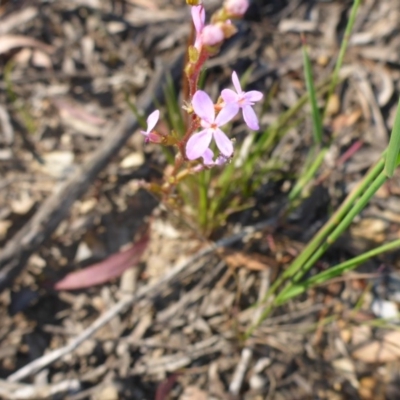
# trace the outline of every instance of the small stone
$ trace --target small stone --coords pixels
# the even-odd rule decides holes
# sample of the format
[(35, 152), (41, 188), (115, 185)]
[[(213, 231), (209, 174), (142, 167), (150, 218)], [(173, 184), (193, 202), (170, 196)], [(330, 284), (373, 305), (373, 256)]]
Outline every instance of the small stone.
[(263, 389), (266, 385), (267, 384), (267, 380), (265, 377), (258, 374), (254, 374), (256, 375), (252, 375), (249, 382), (250, 388), (253, 390), (259, 391)]
[(121, 161), (120, 166), (121, 168), (125, 169), (142, 166), (144, 162), (144, 157), (143, 153), (139, 152), (133, 152), (127, 156)]
[(109, 385), (99, 390), (101, 391), (95, 395), (94, 396), (94, 400), (118, 400), (119, 398), (118, 392), (117, 388), (114, 385), (110, 384)]
[(398, 314), (399, 312), (396, 304), (392, 302), (384, 300), (379, 299), (375, 299), (372, 304), (371, 307), (372, 312), (379, 318), (395, 320), (398, 321)]

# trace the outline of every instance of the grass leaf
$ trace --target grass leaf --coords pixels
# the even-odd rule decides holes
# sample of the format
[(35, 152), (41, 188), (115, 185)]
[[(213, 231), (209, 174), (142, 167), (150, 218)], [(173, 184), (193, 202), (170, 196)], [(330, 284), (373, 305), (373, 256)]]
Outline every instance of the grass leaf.
[(312, 112), (313, 132), (314, 141), (318, 146), (322, 141), (322, 121), (320, 112), (318, 107), (317, 100), (316, 92), (313, 79), (312, 72), (312, 68), (309, 56), (307, 47), (304, 41), (304, 36), (302, 49), (304, 68), (305, 78), (307, 90), (309, 97)]
[(391, 133), (390, 140), (387, 150), (387, 153), (385, 161), (385, 172), (388, 177), (392, 177), (395, 169), (398, 164), (398, 158), (400, 151), (400, 98), (397, 109), (393, 128)]

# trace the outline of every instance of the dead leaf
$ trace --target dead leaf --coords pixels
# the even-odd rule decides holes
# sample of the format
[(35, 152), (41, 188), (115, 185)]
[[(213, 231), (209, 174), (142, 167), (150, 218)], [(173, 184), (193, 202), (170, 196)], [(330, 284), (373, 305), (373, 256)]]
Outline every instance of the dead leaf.
[(25, 24), (37, 16), (39, 10), (35, 7), (24, 7), (17, 11), (13, 11), (8, 17), (1, 20), (0, 29), (0, 34), (3, 35)]
[(150, 238), (146, 235), (144, 237), (128, 249), (120, 252), (109, 257), (101, 262), (92, 265), (82, 270), (68, 274), (54, 285), (55, 290), (74, 290), (81, 289), (101, 284), (119, 276), (127, 269), (138, 262), (147, 246)]
[(179, 374), (173, 374), (159, 384), (156, 391), (155, 400), (165, 400), (167, 399), (169, 394), (178, 378)]
[(392, 331), (386, 333), (380, 340), (378, 339), (371, 342), (359, 348), (352, 353), (352, 356), (358, 360), (362, 361), (366, 363), (384, 363), (394, 361), (400, 358), (400, 331)]
[(44, 164), (37, 167), (43, 172), (47, 174), (56, 178), (63, 178), (67, 175), (73, 171), (74, 154), (69, 151), (53, 151), (43, 155)]
[(36, 49), (33, 53), (32, 58), (32, 63), (35, 67), (47, 69), (51, 69), (52, 67), (52, 63), (51, 59), (48, 54), (40, 50)]
[(19, 35), (0, 35), (0, 54), (4, 54), (13, 49), (21, 47), (32, 47), (40, 49), (45, 52), (52, 54), (56, 49), (52, 46), (46, 44), (30, 37)]
[(180, 400), (207, 400), (208, 396), (206, 392), (195, 386), (189, 386), (187, 387), (186, 387), (183, 393), (180, 398)]
[(244, 267), (250, 270), (255, 271), (262, 271), (268, 269), (268, 268), (277, 266), (277, 262), (271, 258), (258, 254), (248, 254), (238, 251), (233, 251), (223, 250), (221, 253), (224, 258), (226, 262), (231, 268), (235, 268)]

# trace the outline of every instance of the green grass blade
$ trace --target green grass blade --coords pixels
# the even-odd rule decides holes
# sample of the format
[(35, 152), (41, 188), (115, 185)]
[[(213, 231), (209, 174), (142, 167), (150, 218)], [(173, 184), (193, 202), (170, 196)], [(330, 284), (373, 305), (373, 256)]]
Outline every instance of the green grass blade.
[(304, 281), (289, 287), (278, 295), (275, 301), (275, 305), (282, 305), (290, 299), (304, 292), (310, 288), (324, 283), (336, 277), (340, 276), (344, 273), (354, 269), (362, 263), (378, 255), (400, 247), (400, 239), (396, 240), (373, 249), (349, 260), (332, 267)]
[(327, 237), (325, 242), (321, 245), (319, 247), (311, 257), (292, 278), (291, 284), (299, 281), (304, 275), (321, 257), (326, 251), (339, 237), (347, 228), (358, 214), (361, 212), (380, 187), (386, 182), (387, 178), (383, 170), (361, 197), (354, 205), (352, 208), (328, 237)]
[(182, 112), (177, 97), (173, 80), (169, 74), (166, 80), (166, 84), (164, 88), (166, 106), (167, 110), (167, 115), (170, 125), (175, 132), (180, 136), (184, 135), (185, 129), (185, 124), (183, 119)]
[(389, 145), (388, 145), (386, 158), (385, 163), (385, 172), (388, 177), (392, 177), (395, 169), (397, 165), (397, 161), (400, 151), (400, 98), (397, 109), (393, 128), (391, 133)]
[(316, 92), (313, 79), (311, 62), (309, 56), (307, 47), (304, 42), (304, 37), (303, 39), (303, 44), (302, 48), (304, 68), (306, 86), (311, 106), (313, 127), (313, 135), (315, 144), (319, 145), (322, 141), (322, 121), (320, 112), (318, 107), (317, 100)]
[(348, 47), (349, 41), (353, 28), (358, 10), (362, 0), (354, 0), (350, 14), (349, 18), (341, 45), (338, 57), (334, 70), (328, 92), (327, 99), (323, 115), (327, 114), (326, 113), (328, 104), (331, 97), (334, 92), (339, 81), (339, 73), (343, 63), (344, 57)]
[(315, 174), (322, 163), (327, 152), (329, 148), (324, 148), (315, 155), (315, 149), (310, 153), (314, 161), (311, 164), (306, 170), (302, 177), (298, 181), (289, 194), (289, 200), (294, 201), (301, 193), (306, 184), (312, 179)]

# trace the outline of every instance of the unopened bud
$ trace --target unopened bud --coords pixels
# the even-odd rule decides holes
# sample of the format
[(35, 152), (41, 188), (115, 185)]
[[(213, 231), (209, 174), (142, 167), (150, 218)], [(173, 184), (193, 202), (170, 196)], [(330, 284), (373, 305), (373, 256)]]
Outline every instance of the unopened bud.
[(220, 26), (214, 25), (208, 25), (206, 26), (205, 26), (202, 32), (202, 43), (207, 46), (214, 46), (222, 42), (225, 38), (224, 33)]
[(247, 0), (226, 0), (224, 4), (224, 8), (227, 14), (231, 17), (242, 17), (246, 12), (249, 6), (249, 1)]

